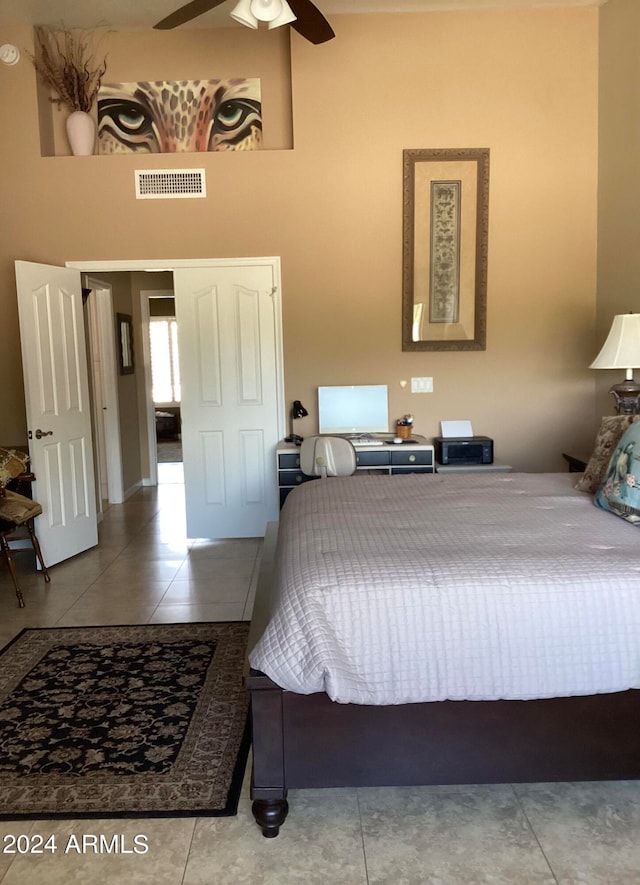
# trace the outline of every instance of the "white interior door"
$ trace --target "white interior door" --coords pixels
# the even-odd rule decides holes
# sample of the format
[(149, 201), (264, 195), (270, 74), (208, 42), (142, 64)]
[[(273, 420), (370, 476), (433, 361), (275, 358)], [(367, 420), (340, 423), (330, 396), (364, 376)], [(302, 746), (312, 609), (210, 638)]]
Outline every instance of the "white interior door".
[(111, 286), (94, 279), (88, 279), (87, 284), (92, 288), (95, 299), (97, 326), (101, 359), (101, 372), (106, 469), (107, 489), (107, 498), (110, 504), (121, 504), (125, 499), (118, 390), (118, 377), (113, 300)]
[(95, 300), (95, 293), (91, 292), (85, 306), (89, 377), (92, 404), (93, 420), (94, 465), (96, 475), (96, 507), (99, 520), (102, 514), (102, 501), (108, 501), (108, 489), (104, 418), (105, 408), (103, 394), (102, 363), (100, 348), (100, 335)]
[(18, 261), (16, 267), (18, 302), (31, 466), (36, 476), (33, 495), (43, 507), (43, 515), (37, 519), (37, 532), (46, 565), (52, 565), (98, 544), (90, 407), (80, 274), (77, 270)]
[(263, 536), (267, 522), (278, 519), (278, 501), (274, 452), (279, 438), (279, 358), (280, 303), (273, 262), (263, 264), (207, 267), (173, 270), (182, 392), (182, 433), (188, 537), (210, 538)]
[[(94, 462), (101, 479), (97, 484), (102, 499), (111, 503), (121, 503), (125, 500), (119, 410), (117, 363), (113, 301), (111, 284), (87, 276), (84, 280), (84, 287), (92, 290), (87, 303), (89, 315), (89, 367), (93, 382), (94, 447), (95, 455)], [(97, 510), (101, 513), (101, 501), (97, 501)]]

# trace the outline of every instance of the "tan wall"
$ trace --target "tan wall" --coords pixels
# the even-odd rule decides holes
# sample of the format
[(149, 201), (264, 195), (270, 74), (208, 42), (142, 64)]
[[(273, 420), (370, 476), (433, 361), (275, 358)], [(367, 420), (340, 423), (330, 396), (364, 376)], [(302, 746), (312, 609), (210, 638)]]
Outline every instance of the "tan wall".
[[(134, 353), (134, 374), (118, 374), (118, 394), (123, 473), (123, 487), (126, 494), (135, 489), (142, 478), (139, 434), (139, 404), (137, 383), (138, 377), (142, 372), (139, 335), (134, 327), (133, 343)], [(133, 317), (133, 305), (130, 273), (113, 273), (111, 274), (100, 274), (100, 279), (111, 284), (112, 290), (114, 314), (124, 314)], [(119, 331), (116, 324), (116, 337)]]
[(163, 318), (171, 317), (175, 317), (175, 300), (173, 297), (167, 298), (162, 298), (158, 297), (149, 299), (149, 313), (151, 317), (159, 317)]
[[(562, 469), (561, 451), (590, 444), (593, 432), (594, 373), (588, 371), (594, 341), (596, 256), (598, 10), (584, 9), (436, 13), (424, 15), (335, 16), (336, 40), (319, 48), (292, 37), (293, 149), (250, 153), (148, 157), (40, 157), (35, 78), (28, 62), (0, 71), (0, 109), (12, 132), (3, 138), (0, 184), (13, 217), (0, 244), (0, 299), (6, 302), (0, 334), (0, 371), (13, 382), (0, 393), (8, 435), (15, 440), (24, 430), (13, 272), (14, 258), (60, 263), (69, 260), (216, 257), (278, 255), (282, 258), (286, 400), (301, 399), (311, 414), (295, 424), (302, 434), (316, 427), (316, 389), (319, 384), (388, 383), (391, 418), (413, 411), (418, 433), (437, 434), (439, 419), (470, 418), (477, 432), (495, 437), (497, 457), (525, 470)], [(476, 353), (403, 353), (401, 349), (402, 213), (402, 149), (431, 147), (490, 147), (491, 177), (487, 351)], [(218, 76), (218, 49), (228, 37), (228, 30), (194, 38), (173, 32), (109, 36), (109, 77), (115, 80)], [(206, 168), (208, 196), (205, 200), (134, 201), (133, 169), (186, 166)], [(414, 374), (434, 376), (434, 395), (411, 395), (399, 385)], [(26, 45), (29, 33), (3, 33), (3, 40)], [(246, 55), (237, 70), (251, 76)]]
[[(601, 10), (600, 43), (600, 107), (598, 299), (596, 339), (593, 352), (594, 358), (605, 340), (615, 313), (640, 312), (640, 222), (638, 211), (640, 203), (640, 182), (638, 148), (640, 125), (640, 54), (638, 50), (638, 35), (640, 31), (640, 4), (635, 0), (610, 0)], [(598, 416), (614, 413), (614, 401), (608, 393), (609, 386), (624, 379), (624, 371), (593, 371), (597, 378), (596, 412)]]

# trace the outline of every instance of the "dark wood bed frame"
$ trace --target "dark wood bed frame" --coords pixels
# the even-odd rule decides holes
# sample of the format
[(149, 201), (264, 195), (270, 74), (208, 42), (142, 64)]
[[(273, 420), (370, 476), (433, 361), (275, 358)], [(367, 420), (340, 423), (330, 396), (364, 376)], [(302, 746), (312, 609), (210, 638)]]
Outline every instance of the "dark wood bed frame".
[[(391, 706), (366, 706), (334, 703), (324, 694), (301, 695), (283, 690), (263, 673), (249, 669), (245, 681), (251, 695), (253, 766), (251, 789), (254, 816), (265, 837), (276, 837), (288, 813), (287, 792), (290, 788), (348, 787), (640, 779), (640, 690), (608, 694), (523, 701), (450, 701)], [(267, 532), (250, 639), (250, 648), (260, 636), (267, 621), (277, 528), (274, 523)]]

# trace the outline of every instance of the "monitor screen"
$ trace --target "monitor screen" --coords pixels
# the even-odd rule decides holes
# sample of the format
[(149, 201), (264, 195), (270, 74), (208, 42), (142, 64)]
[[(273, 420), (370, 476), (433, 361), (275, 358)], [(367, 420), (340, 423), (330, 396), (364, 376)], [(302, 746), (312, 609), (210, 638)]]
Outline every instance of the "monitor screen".
[(388, 432), (388, 390), (386, 385), (360, 385), (358, 386), (324, 386), (318, 388), (319, 434), (348, 434)]

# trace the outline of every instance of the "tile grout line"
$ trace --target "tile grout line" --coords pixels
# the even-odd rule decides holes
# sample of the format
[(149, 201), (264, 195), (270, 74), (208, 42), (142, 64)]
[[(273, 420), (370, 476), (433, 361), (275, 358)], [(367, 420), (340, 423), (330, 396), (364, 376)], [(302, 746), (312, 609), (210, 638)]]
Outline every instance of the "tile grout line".
[(513, 793), (517, 803), (521, 810), (539, 848), (542, 855), (543, 856), (555, 883), (559, 885), (558, 879), (547, 855), (541, 843), (537, 833), (525, 809), (520, 796), (514, 784), (510, 784)]
[(364, 868), (365, 872), (366, 885), (369, 885), (369, 876), (365, 840), (364, 830), (362, 818), (362, 811), (360, 801), (360, 788), (356, 788), (356, 799), (360, 828), (360, 836), (362, 848)]

